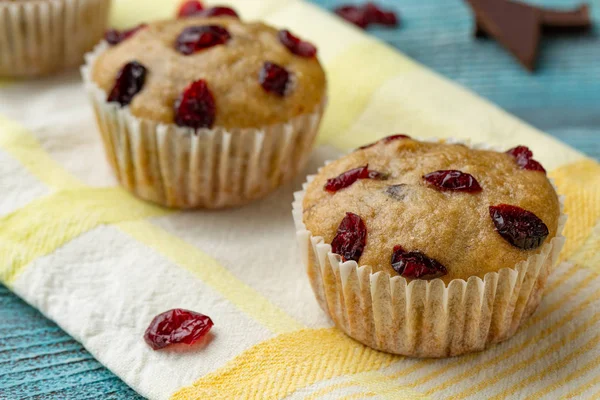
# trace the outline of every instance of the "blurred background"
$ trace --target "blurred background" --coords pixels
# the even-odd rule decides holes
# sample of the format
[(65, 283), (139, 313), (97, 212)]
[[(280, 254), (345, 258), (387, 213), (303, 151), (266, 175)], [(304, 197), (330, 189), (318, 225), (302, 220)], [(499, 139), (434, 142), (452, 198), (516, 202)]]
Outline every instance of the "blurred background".
[[(598, 26), (600, 22), (600, 0), (589, 0), (594, 27), (590, 33), (544, 37), (541, 45), (537, 70), (533, 74), (526, 71), (494, 40), (475, 40), (473, 36), (473, 16), (463, 0), (378, 0), (377, 4), (395, 11), (401, 16), (399, 28), (371, 27), (367, 31), (432, 69), (452, 80), (472, 90), (529, 123), (596, 159), (600, 159), (600, 38)], [(141, 398), (101, 365), (74, 340), (53, 323), (10, 293), (5, 287), (0, 285), (0, 359), (0, 399), (136, 399)], [(560, 8), (567, 8), (581, 4), (578, 0), (528, 0), (528, 3)], [(330, 10), (340, 5), (360, 3), (352, 0), (309, 0), (313, 3)]]
[[(545, 36), (541, 42), (537, 70), (532, 74), (521, 67), (512, 56), (493, 40), (475, 40), (473, 36), (473, 16), (465, 0), (379, 0), (375, 3), (398, 11), (400, 18), (400, 28), (369, 27), (368, 32), (400, 50), (405, 54), (452, 80), (472, 90), (520, 118), (596, 159), (600, 158), (600, 6), (600, 0), (588, 1), (594, 26), (590, 33)], [(566, 9), (582, 4), (582, 0), (527, 0), (527, 4), (536, 4), (559, 9)], [(322, 0), (312, 0), (312, 2), (330, 10), (342, 4), (358, 4), (358, 1)]]

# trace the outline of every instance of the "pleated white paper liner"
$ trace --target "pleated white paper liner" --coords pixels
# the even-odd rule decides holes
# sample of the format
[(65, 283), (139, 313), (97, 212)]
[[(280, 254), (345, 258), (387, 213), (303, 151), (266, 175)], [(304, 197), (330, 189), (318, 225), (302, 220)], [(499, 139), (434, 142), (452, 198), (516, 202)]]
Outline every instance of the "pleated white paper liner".
[(0, 1), (0, 77), (28, 77), (49, 74), (64, 69), (77, 66), (83, 63), (84, 54), (92, 49), (102, 38), (107, 26), (110, 0), (34, 0), (30, 1)]
[(141, 198), (164, 206), (183, 209), (200, 208), (220, 208), (242, 205), (265, 196), (292, 178), (304, 168), (312, 149), (325, 106), (325, 100), (311, 113), (298, 116), (285, 123), (258, 128), (238, 129), (228, 129), (218, 128), (197, 130), (138, 118), (132, 115), (128, 107), (120, 107), (118, 103), (106, 103), (106, 93), (95, 84), (91, 78), (92, 67), (96, 59), (108, 46), (102, 42), (93, 52), (86, 55), (86, 64), (82, 69), (83, 80), (92, 102), (108, 159), (121, 185)]
[[(341, 262), (341, 257), (333, 253), (330, 244), (324, 243), (323, 237), (313, 236), (303, 222), (303, 200), (307, 186), (314, 179), (313, 175), (308, 177), (302, 191), (295, 193), (293, 212), (301, 254), (315, 295), (323, 310), (328, 313), (338, 328), (354, 339), (377, 350), (414, 357), (447, 357), (482, 350), (494, 343), (500, 342), (513, 336), (519, 327), (535, 310), (540, 302), (548, 275), (552, 271), (565, 240), (561, 233), (566, 221), (566, 216), (563, 212), (564, 198), (559, 196), (561, 213), (556, 236), (541, 246), (535, 254), (511, 268), (504, 268), (496, 272), (487, 273), (483, 279), (472, 276), (468, 280), (454, 279), (447, 285), (440, 279), (407, 281), (403, 276), (391, 276), (385, 272), (373, 272), (369, 265), (359, 265), (354, 261)], [(496, 150), (487, 145), (479, 145), (472, 148)], [(445, 141), (453, 143), (463, 143), (456, 140)]]

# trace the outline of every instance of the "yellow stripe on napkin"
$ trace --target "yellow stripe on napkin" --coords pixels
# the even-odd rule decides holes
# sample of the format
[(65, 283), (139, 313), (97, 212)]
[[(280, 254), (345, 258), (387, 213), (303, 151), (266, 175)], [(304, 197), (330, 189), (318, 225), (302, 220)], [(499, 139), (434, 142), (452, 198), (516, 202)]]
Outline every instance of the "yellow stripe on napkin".
[(24, 207), (0, 219), (0, 259), (4, 261), (0, 266), (0, 281), (10, 285), (24, 267), (37, 258), (51, 253), (76, 237), (99, 225), (167, 214), (168, 210), (140, 201), (121, 188), (86, 188), (60, 191), (31, 203)]
[[(600, 375), (594, 377), (590, 380), (586, 382), (575, 388), (565, 395), (563, 398), (567, 399), (578, 398), (586, 391), (600, 384)], [(596, 358), (598, 364), (595, 365), (600, 364), (600, 359)]]
[[(230, 399), (281, 399), (299, 389), (319, 381), (343, 375), (376, 370), (388, 366), (399, 357), (373, 350), (354, 341), (336, 329), (324, 329), (304, 330), (282, 335), (259, 344), (240, 355), (216, 373), (207, 375), (199, 380), (192, 386), (183, 389), (172, 395), (172, 400), (181, 400), (223, 398), (225, 393)], [(390, 384), (376, 385), (369, 381), (369, 375), (357, 377), (356, 383), (365, 385), (378, 394), (384, 389), (390, 389)], [(399, 387), (394, 381), (394, 399), (423, 397), (412, 390)]]
[(37, 140), (23, 127), (15, 123), (0, 115), (0, 148), (21, 163), (33, 176), (53, 189), (84, 187), (82, 183), (68, 172), (48, 155), (42, 148)]
[(571, 261), (579, 265), (595, 269), (596, 271), (600, 272), (600, 221), (592, 230), (591, 234), (579, 248), (577, 252), (573, 254), (570, 258)]
[[(550, 172), (549, 176), (553, 178), (560, 192), (566, 195), (564, 212), (569, 216), (563, 234), (567, 239), (561, 255), (561, 259), (567, 259), (590, 238), (587, 244), (591, 253), (598, 242), (598, 232), (591, 238), (592, 229), (600, 222), (600, 164), (591, 160), (584, 160), (558, 169)], [(583, 257), (593, 257), (593, 254), (587, 253)], [(599, 265), (586, 264), (597, 268)]]

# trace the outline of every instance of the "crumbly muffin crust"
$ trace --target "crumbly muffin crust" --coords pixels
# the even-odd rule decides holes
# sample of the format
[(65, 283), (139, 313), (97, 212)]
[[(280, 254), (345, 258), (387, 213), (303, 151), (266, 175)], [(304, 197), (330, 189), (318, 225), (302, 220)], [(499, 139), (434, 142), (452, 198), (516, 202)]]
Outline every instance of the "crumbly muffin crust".
[[(475, 150), (458, 144), (426, 143), (408, 139), (380, 142), (371, 147), (358, 150), (325, 166), (307, 188), (303, 204), (303, 221), (313, 236), (323, 236), (325, 243), (331, 243), (346, 212), (355, 213), (362, 218), (367, 228), (367, 241), (358, 265), (370, 265), (374, 271), (384, 271), (394, 276), (398, 275), (390, 263), (394, 246), (400, 245), (408, 251), (419, 251), (442, 263), (449, 272), (440, 279), (447, 283), (454, 279), (467, 279), (472, 276), (483, 278), (486, 273), (512, 267), (536, 253), (540, 249), (522, 250), (511, 245), (498, 234), (490, 217), (489, 206), (503, 203), (517, 206), (534, 213), (548, 226), (549, 234), (544, 243), (548, 242), (556, 235), (560, 210), (556, 192), (543, 172), (521, 169), (510, 155), (491, 151)], [(435, 190), (425, 183), (422, 176), (436, 170), (459, 170), (474, 176), (484, 190), (478, 193)], [(362, 179), (334, 193), (323, 190), (327, 179), (335, 177), (348, 170), (366, 165), (371, 169), (390, 174), (387, 180)], [(386, 193), (387, 187), (404, 183), (399, 196), (393, 197)]]
[[(108, 94), (114, 84), (117, 73), (127, 62), (138, 61), (148, 69), (148, 74), (143, 88), (134, 98), (129, 107), (134, 116), (165, 123), (174, 123), (174, 104), (187, 85), (196, 80), (205, 79), (214, 96), (216, 104), (216, 114), (215, 127), (234, 128), (251, 128), (283, 123), (299, 115), (310, 113), (324, 100), (326, 82), (325, 73), (316, 57), (306, 58), (295, 55), (279, 42), (276, 29), (261, 23), (245, 23), (231, 17), (205, 18), (192, 17), (151, 23), (132, 37), (109, 49), (99, 56), (93, 68), (92, 80)], [(174, 49), (174, 45), (177, 37), (185, 27), (203, 25), (219, 25), (225, 27), (232, 36), (228, 42), (185, 56)], [(283, 98), (264, 91), (257, 78), (265, 61), (271, 61), (284, 67), (293, 74), (293, 87)]]

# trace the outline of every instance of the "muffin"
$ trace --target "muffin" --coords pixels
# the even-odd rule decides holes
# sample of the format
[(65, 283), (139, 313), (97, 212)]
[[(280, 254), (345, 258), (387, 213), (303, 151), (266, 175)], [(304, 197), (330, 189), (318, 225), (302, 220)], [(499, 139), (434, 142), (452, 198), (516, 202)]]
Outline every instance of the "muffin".
[(108, 159), (121, 184), (139, 197), (166, 206), (178, 208), (217, 208), (241, 205), (264, 196), (291, 178), (305, 165), (316, 135), (325, 104), (326, 77), (316, 56), (317, 48), (285, 30), (279, 31), (261, 23), (245, 23), (232, 16), (194, 17), (150, 23), (121, 34), (111, 45), (103, 43), (87, 59), (87, 64), (82, 70), (87, 89), (90, 93)]
[(107, 24), (110, 0), (0, 0), (0, 77), (28, 77), (49, 74), (63, 69), (80, 65), (86, 52), (90, 51), (103, 35)]
[(481, 350), (514, 334), (521, 323), (533, 313), (541, 300), (544, 285), (564, 242), (561, 232), (566, 217), (561, 214), (562, 202), (540, 163), (536, 162), (529, 148), (521, 146), (502, 152), (450, 142), (431, 143), (414, 140), (404, 135), (394, 135), (359, 149), (325, 166), (305, 184), (305, 191), (295, 194), (294, 215), (301, 249), (313, 289), (321, 306), (345, 333), (368, 346), (388, 352), (418, 357), (443, 357)]

